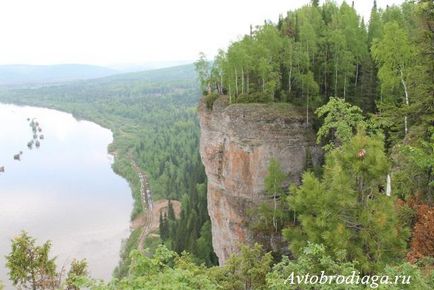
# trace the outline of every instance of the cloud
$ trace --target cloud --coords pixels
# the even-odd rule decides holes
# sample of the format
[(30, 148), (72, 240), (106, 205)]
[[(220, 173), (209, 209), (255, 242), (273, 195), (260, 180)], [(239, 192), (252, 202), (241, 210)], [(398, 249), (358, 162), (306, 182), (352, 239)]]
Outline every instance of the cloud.
[[(137, 0), (77, 0), (73, 1), (61, 0), (8, 0), (0, 2), (0, 34), (2, 38), (2, 45), (0, 49), (0, 64), (13, 63), (42, 64), (67, 63), (84, 63), (104, 65), (126, 63), (140, 63), (151, 61), (191, 60), (196, 58), (200, 50), (210, 55), (214, 55), (218, 48), (224, 48), (239, 36), (248, 32), (250, 24), (261, 24), (266, 19), (277, 21), (278, 15), (311, 2), (307, 0), (293, 1), (284, 0), (252, 1), (244, 0), (240, 1), (226, 0), (213, 1), (187, 0), (182, 1), (174, 0), (147, 1)], [(355, 0), (356, 8), (367, 18), (372, 5), (372, 1)], [(378, 0), (378, 5), (383, 7), (387, 4), (403, 2), (398, 0)]]

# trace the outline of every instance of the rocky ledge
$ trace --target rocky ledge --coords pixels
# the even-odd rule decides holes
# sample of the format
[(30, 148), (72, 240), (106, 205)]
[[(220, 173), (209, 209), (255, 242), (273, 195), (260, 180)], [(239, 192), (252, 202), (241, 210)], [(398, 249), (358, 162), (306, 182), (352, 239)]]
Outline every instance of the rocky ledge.
[(285, 186), (291, 183), (299, 183), (306, 164), (310, 163), (315, 166), (320, 162), (321, 152), (315, 142), (315, 134), (311, 126), (306, 125), (305, 118), (302, 110), (288, 104), (279, 103), (265, 104), (236, 104), (228, 105), (228, 98), (224, 96), (219, 98), (214, 102), (212, 110), (207, 109), (205, 102), (202, 97), (199, 107), (200, 127), (201, 125), (200, 153), (208, 179), (208, 209), (212, 224), (212, 233), (214, 250), (219, 259), (220, 264), (224, 264), (225, 260), (238, 249), (240, 243), (254, 243), (254, 238), (248, 227), (249, 219), (248, 211), (255, 208), (260, 202), (267, 200), (264, 190), (264, 179), (267, 174), (268, 163), (273, 158), (277, 159), (288, 176)]

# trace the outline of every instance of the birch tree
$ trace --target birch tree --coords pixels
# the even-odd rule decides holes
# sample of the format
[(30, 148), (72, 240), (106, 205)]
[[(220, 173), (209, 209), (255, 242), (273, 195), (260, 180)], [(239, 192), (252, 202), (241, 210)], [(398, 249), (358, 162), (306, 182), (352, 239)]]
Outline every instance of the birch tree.
[(272, 195), (273, 199), (273, 226), (276, 234), (278, 230), (277, 213), (278, 204), (278, 200), (283, 193), (284, 192), (282, 186), (283, 181), (285, 180), (286, 176), (282, 170), (280, 165), (278, 161), (273, 158), (270, 162), (268, 168), (268, 173), (265, 179), (265, 189), (268, 194)]
[(196, 71), (200, 84), (202, 92), (208, 91), (209, 94), (210, 92), (210, 85), (209, 81), (210, 77), (210, 70), (209, 63), (205, 55), (202, 51), (199, 55), (199, 59), (194, 63)]
[[(406, 31), (399, 26), (397, 22), (393, 21), (385, 24), (383, 38), (374, 42), (372, 49), (372, 53), (373, 57), (380, 67), (379, 69), (378, 76), (381, 82), (381, 94), (390, 96), (392, 101), (399, 101), (401, 98), (407, 108), (410, 104), (410, 98), (408, 84), (409, 73), (411, 70), (412, 63), (414, 60), (414, 47), (410, 42)], [(408, 134), (408, 122), (407, 113), (404, 114), (404, 134)], [(395, 96), (395, 88), (400, 86), (401, 90), (402, 96)]]

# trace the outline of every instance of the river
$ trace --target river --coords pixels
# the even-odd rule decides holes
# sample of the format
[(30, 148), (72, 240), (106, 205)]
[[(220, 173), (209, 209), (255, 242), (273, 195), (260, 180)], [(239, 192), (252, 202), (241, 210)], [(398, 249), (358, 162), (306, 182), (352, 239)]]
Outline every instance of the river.
[[(132, 206), (132, 199), (129, 187), (125, 180), (113, 172), (111, 166), (113, 159), (107, 152), (107, 147), (112, 141), (112, 132), (92, 122), (76, 120), (69, 114), (49, 109), (0, 104), (0, 168), (4, 165), (4, 173), (0, 172), (0, 280), (10, 289), (4, 257), (10, 252), (10, 240), (24, 229), (40, 243), (50, 239), (53, 244), (52, 253), (56, 258), (58, 268), (69, 264), (73, 258), (87, 258), (92, 278), (109, 279), (119, 260), (121, 240), (129, 236), (129, 219)], [(34, 136), (29, 122), (34, 118), (42, 130), (37, 135), (44, 135), (39, 148), (33, 146), (30, 150), (27, 145)], [(12, 157), (22, 151), (19, 162)]]

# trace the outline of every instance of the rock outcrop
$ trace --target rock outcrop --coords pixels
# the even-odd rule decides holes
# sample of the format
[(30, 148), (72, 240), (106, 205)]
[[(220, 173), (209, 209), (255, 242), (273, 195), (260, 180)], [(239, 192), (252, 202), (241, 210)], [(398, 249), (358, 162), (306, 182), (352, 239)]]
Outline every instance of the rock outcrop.
[(288, 104), (275, 103), (271, 104), (238, 104), (228, 105), (227, 97), (220, 97), (214, 103), (212, 111), (207, 108), (203, 99), (199, 106), (199, 113), (201, 130), (200, 147), (200, 153), (208, 179), (208, 209), (212, 224), (212, 233), (214, 250), (219, 259), (220, 264), (224, 264), (225, 260), (238, 249), (240, 243), (253, 243), (253, 236), (248, 227), (249, 217), (248, 211), (255, 208), (260, 202), (266, 199), (264, 188), (264, 178), (267, 174), (267, 169), (270, 159), (274, 158), (280, 161), (283, 170), (288, 174), (287, 183), (299, 183), (306, 164), (318, 165), (321, 157), (320, 149), (315, 145), (315, 134), (312, 128), (306, 125), (303, 111)]

